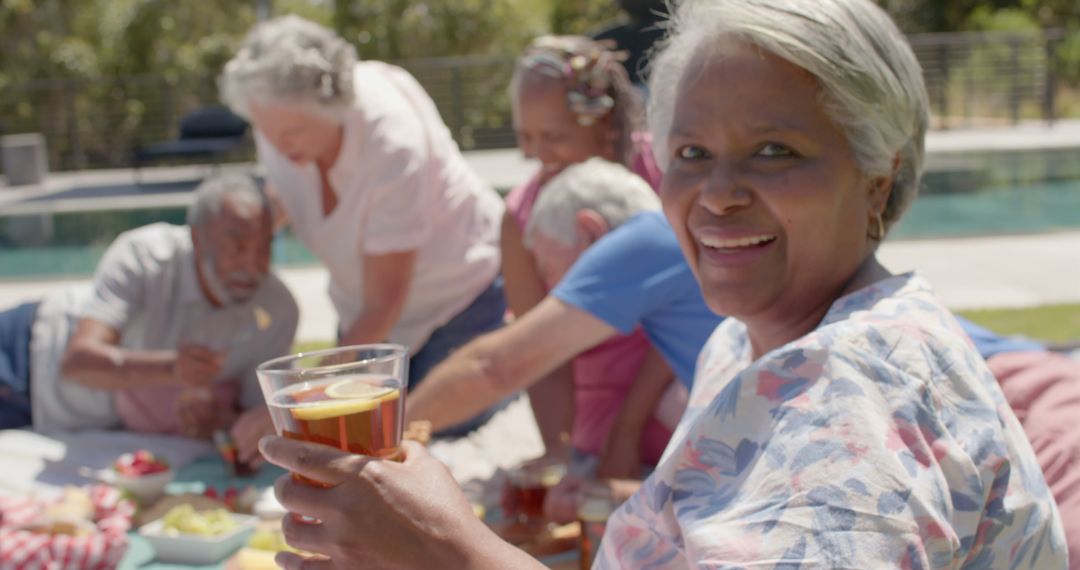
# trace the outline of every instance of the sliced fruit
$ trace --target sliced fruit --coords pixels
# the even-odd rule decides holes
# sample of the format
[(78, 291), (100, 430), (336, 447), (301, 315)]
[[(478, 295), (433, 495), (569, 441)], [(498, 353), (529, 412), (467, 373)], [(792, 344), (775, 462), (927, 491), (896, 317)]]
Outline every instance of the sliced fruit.
[(363, 380), (354, 378), (340, 381), (333, 384), (326, 388), (325, 393), (327, 397), (335, 399), (368, 399), (372, 400), (381, 398), (393, 392), (397, 392), (395, 388), (389, 387), (375, 386)]
[(383, 402), (397, 398), (399, 394), (398, 389), (389, 389), (385, 392), (381, 392), (379, 396), (367, 398), (337, 399), (332, 399), (308, 404), (302, 407), (293, 408), (290, 410), (294, 418), (306, 421), (319, 420), (331, 418), (373, 410)]

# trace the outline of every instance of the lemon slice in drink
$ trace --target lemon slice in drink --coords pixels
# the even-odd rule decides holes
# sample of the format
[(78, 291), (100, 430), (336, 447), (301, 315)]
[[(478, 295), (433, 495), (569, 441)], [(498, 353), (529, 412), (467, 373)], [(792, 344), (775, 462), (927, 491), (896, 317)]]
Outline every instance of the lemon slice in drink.
[(397, 390), (391, 387), (376, 386), (359, 379), (354, 378), (339, 381), (331, 385), (325, 389), (325, 395), (330, 398), (335, 399), (350, 399), (379, 400)]
[(398, 397), (399, 393), (398, 388), (374, 386), (361, 380), (350, 379), (340, 381), (326, 388), (325, 393), (329, 399), (292, 409), (291, 413), (296, 419), (308, 421), (326, 419), (373, 410), (381, 403)]

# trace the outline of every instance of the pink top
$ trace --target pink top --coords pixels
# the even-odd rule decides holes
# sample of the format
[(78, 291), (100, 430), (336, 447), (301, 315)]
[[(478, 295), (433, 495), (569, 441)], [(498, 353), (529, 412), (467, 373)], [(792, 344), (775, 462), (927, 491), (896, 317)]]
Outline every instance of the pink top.
[[(616, 336), (575, 358), (573, 362), (575, 389), (575, 410), (571, 438), (572, 447), (585, 453), (599, 455), (603, 450), (609, 433), (639, 371), (650, 344), (640, 327), (633, 334)], [(641, 444), (642, 462), (655, 466), (673, 433), (653, 417), (648, 422), (642, 434)]]
[[(583, 453), (598, 454), (603, 450), (608, 434), (639, 370), (647, 350), (650, 346), (641, 329), (632, 334), (616, 336), (576, 357), (573, 362), (575, 389), (575, 414), (571, 437), (572, 445)], [(539, 172), (526, 183), (512, 190), (506, 197), (506, 207), (524, 232), (536, 201), (547, 180)], [(636, 151), (631, 161), (631, 170), (648, 182), (654, 189), (659, 190), (662, 174), (653, 157), (648, 133), (639, 133), (634, 136)], [(651, 417), (642, 436), (642, 461), (656, 465), (672, 433), (655, 419)]]
[[(540, 192), (548, 178), (543, 177), (538, 171), (528, 182), (515, 188), (507, 195), (505, 200), (506, 206), (518, 223), (520, 230), (524, 231)], [(633, 137), (636, 150), (631, 159), (630, 169), (640, 176), (650, 184), (658, 192), (662, 178), (662, 173), (653, 156), (651, 148), (651, 138), (648, 133), (636, 133)]]

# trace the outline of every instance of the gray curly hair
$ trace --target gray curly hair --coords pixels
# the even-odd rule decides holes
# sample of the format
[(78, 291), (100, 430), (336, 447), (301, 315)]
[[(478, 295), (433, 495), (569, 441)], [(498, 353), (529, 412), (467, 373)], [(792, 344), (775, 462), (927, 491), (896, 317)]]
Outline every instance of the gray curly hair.
[(270, 212), (271, 206), (268, 196), (263, 192), (251, 177), (243, 175), (222, 175), (208, 178), (201, 182), (194, 191), (195, 199), (189, 207), (187, 214), (187, 223), (190, 227), (199, 231), (205, 230), (219, 215), (227, 200), (234, 200), (237, 204), (256, 209), (261, 212)]
[(239, 51), (225, 66), (219, 80), (219, 87), (223, 101), (240, 116), (249, 117), (249, 106), (252, 101), (301, 105), (339, 121), (354, 100), (353, 71), (357, 58), (354, 47), (330, 30), (318, 24), (294, 15), (287, 15), (258, 24), (251, 29)]
[[(789, 61), (814, 75), (822, 86), (822, 99), (827, 113), (844, 130), (862, 174), (872, 176), (894, 175), (890, 196), (882, 216), (887, 228), (899, 219), (917, 195), (923, 168), (925, 135), (928, 124), (928, 98), (920, 66), (906, 40), (887, 14), (868, 0), (687, 0), (673, 8), (668, 37), (652, 61), (648, 117), (658, 164), (666, 168), (669, 157), (666, 140), (672, 124), (675, 102), (682, 79), (692, 61), (699, 55), (710, 55), (724, 48), (723, 38), (733, 38)], [(900, 158), (894, 171), (894, 159)]]

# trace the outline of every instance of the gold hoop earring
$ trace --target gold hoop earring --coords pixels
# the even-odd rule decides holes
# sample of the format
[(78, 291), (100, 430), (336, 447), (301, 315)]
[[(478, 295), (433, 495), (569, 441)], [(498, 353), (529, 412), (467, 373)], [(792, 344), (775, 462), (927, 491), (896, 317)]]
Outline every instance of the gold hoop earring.
[(881, 241), (884, 239), (886, 232), (885, 226), (883, 221), (883, 217), (881, 213), (877, 212), (874, 217), (876, 224), (877, 233), (868, 233), (869, 237), (877, 241)]

